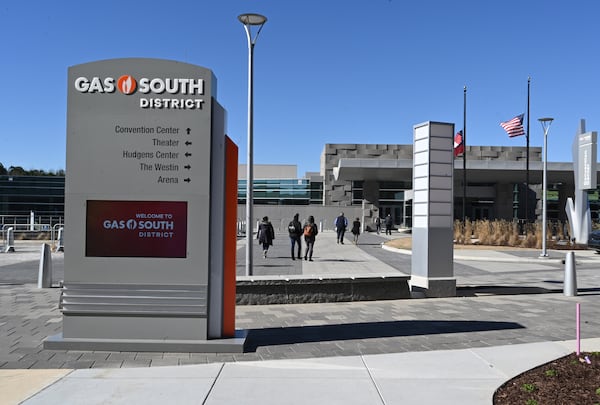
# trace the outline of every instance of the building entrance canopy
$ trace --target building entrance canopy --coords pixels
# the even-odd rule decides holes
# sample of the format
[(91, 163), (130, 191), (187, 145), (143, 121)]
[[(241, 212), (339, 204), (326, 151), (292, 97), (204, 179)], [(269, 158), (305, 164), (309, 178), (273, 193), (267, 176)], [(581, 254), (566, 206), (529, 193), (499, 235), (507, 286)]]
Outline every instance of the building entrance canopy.
[[(332, 170), (336, 181), (362, 181), (366, 180), (381, 181), (394, 181), (411, 179), (412, 173), (412, 159), (376, 159), (342, 158)], [(525, 182), (526, 162), (522, 161), (474, 160), (467, 160), (468, 183), (496, 182), (509, 183), (520, 183)], [(572, 163), (556, 162), (548, 164), (548, 171), (553, 182), (572, 182)], [(540, 183), (542, 179), (542, 162), (530, 162), (530, 183)], [(454, 171), (462, 171), (463, 164), (462, 159), (455, 159), (454, 164)]]

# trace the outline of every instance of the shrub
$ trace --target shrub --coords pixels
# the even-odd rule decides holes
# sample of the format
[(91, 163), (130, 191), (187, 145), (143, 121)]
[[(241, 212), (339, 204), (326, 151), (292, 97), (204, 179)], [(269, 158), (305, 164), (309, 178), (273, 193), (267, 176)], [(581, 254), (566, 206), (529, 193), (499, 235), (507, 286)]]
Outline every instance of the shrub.
[(467, 220), (464, 227), (464, 235), (465, 239), (464, 243), (466, 244), (470, 244), (473, 236), (473, 225), (472, 221), (468, 220)]
[(522, 390), (530, 393), (535, 391), (536, 390), (536, 386), (533, 384), (528, 383), (524, 383), (521, 388), (522, 388)]
[[(476, 243), (484, 245), (501, 246), (509, 246), (541, 249), (542, 245), (542, 226), (540, 222), (524, 224), (521, 234), (519, 231), (519, 225), (516, 221), (498, 220), (491, 221), (487, 220), (465, 221), (455, 220), (453, 224), (453, 237), (456, 244), (467, 244)], [(548, 223), (547, 234), (547, 247), (554, 247), (559, 240), (567, 240), (568, 246), (572, 245), (565, 233), (566, 225), (560, 222)]]
[(455, 243), (460, 244), (465, 244), (464, 224), (463, 222), (459, 220), (455, 220), (453, 226), (453, 238)]

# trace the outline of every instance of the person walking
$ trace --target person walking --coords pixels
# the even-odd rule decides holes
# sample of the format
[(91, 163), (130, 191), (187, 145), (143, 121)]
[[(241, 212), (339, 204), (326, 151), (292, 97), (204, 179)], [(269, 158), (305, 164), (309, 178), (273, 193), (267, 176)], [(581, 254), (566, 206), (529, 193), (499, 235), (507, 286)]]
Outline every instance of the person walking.
[(314, 218), (311, 214), (308, 219), (304, 226), (303, 231), (304, 238), (305, 240), (306, 248), (304, 256), (304, 260), (313, 261), (312, 259), (315, 240), (318, 233), (318, 229), (314, 221)]
[(387, 214), (386, 219), (385, 217), (386, 235), (391, 235), (392, 233), (393, 224), (393, 220), (391, 216), (391, 214)]
[(360, 234), (361, 223), (358, 217), (353, 221), (351, 232), (353, 234), (354, 238), (353, 237), (353, 242), (355, 245), (358, 244), (358, 238)]
[(377, 235), (379, 235), (381, 230), (381, 219), (378, 214), (374, 219), (375, 228), (376, 228)]
[(257, 236), (258, 242), (262, 245), (263, 249), (263, 257), (266, 258), (269, 247), (273, 244), (273, 240), (275, 239), (274, 229), (272, 225), (267, 216), (264, 216), (259, 226)]
[(302, 225), (299, 220), (299, 214), (297, 213), (293, 216), (293, 220), (289, 223), (288, 227), (288, 231), (291, 244), (291, 256), (292, 260), (295, 260), (295, 247), (297, 244), (297, 258), (301, 260), (301, 237), (303, 233)]
[(337, 243), (340, 244), (338, 243), (344, 244), (344, 236), (346, 229), (348, 225), (348, 221), (343, 212), (341, 212), (339, 216), (335, 219), (334, 224), (336, 229), (337, 235)]

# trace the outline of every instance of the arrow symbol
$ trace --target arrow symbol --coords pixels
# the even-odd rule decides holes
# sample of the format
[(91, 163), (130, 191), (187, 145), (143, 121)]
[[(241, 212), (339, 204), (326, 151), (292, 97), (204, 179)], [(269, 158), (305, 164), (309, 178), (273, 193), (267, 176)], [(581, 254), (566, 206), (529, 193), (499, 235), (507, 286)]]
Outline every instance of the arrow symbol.
[(191, 180), (190, 178), (185, 178), (184, 181), (185, 182), (189, 183)]
[(189, 136), (191, 132), (191, 129), (190, 128), (186, 128), (186, 131)]
[(192, 145), (192, 142), (191, 141), (187, 141), (186, 140), (185, 145), (188, 146)]
[(190, 168), (191, 170), (191, 165), (187, 165), (185, 166), (184, 167), (184, 168), (189, 170)]
[(189, 157), (193, 155), (192, 154), (188, 152), (186, 152), (185, 155), (185, 157)]

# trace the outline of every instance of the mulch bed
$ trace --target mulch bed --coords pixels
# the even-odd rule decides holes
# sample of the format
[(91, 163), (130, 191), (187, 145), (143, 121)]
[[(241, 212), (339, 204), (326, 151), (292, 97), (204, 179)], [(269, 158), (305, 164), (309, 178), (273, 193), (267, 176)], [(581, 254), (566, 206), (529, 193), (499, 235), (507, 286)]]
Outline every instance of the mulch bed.
[(583, 352), (578, 356), (573, 353), (530, 370), (510, 380), (496, 390), (493, 401), (494, 405), (514, 405), (518, 404), (531, 405), (541, 405), (545, 404), (560, 405), (571, 405), (600, 404), (600, 352)]

